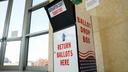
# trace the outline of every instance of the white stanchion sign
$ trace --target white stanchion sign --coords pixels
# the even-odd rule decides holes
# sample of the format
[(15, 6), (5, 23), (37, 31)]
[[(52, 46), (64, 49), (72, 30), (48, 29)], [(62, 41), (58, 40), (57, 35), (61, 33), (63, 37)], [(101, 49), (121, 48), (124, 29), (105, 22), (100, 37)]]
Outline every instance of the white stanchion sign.
[[(78, 41), (79, 57), (79, 64), (80, 72), (97, 72), (96, 62), (95, 51), (93, 36), (93, 29), (91, 21), (91, 18), (88, 12), (85, 10), (84, 5), (85, 3), (84, 2), (82, 3), (78, 5), (77, 4), (75, 8), (76, 12), (76, 23), (77, 27)], [(92, 0), (87, 0), (90, 1)]]
[(75, 26), (74, 26), (67, 28), (54, 33), (54, 72), (80, 72), (77, 70), (79, 70), (78, 66), (78, 62), (77, 49), (76, 34)]

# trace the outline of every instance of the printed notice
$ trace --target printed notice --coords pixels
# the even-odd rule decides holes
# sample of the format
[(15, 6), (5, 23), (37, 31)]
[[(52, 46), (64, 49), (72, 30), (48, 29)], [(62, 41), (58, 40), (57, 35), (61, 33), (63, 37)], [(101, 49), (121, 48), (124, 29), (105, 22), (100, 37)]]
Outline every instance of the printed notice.
[(86, 10), (90, 10), (98, 6), (99, 4), (99, 0), (86, 0), (85, 2), (86, 6)]
[(77, 57), (78, 59), (77, 52), (77, 48), (76, 37), (75, 26), (74, 26), (67, 28), (54, 33), (54, 72), (78, 72), (78, 61)]
[(63, 0), (61, 0), (61, 1), (49, 8), (48, 11), (51, 17), (51, 18), (56, 16), (64, 12), (65, 10), (66, 12), (66, 8)]

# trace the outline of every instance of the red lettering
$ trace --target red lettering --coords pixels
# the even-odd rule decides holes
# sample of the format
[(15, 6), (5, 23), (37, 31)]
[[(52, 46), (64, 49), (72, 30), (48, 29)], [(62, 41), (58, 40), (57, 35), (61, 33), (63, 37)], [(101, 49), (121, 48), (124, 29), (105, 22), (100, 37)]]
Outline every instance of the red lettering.
[(77, 22), (80, 23), (80, 19), (81, 18), (77, 17)]
[(69, 57), (73, 56), (73, 54), (72, 50), (68, 50), (68, 51), (57, 52), (56, 56), (57, 54), (57, 58)]
[(85, 33), (83, 34), (89, 35), (90, 34), (90, 30), (85, 28), (81, 26), (80, 29), (81, 33)]
[(83, 36), (83, 42), (86, 43), (90, 44), (90, 38), (85, 36)]
[(71, 43), (69, 42), (66, 43), (60, 44), (57, 46), (58, 51), (59, 50), (63, 50), (64, 49), (71, 48)]
[(63, 10), (62, 8), (59, 8), (57, 9), (51, 13), (55, 16), (61, 13)]
[(69, 65), (69, 59), (62, 59), (64, 60), (60, 60), (60, 65), (62, 66)]
[(84, 26), (91, 28), (91, 23), (90, 23), (86, 20), (79, 17), (77, 17), (77, 22)]

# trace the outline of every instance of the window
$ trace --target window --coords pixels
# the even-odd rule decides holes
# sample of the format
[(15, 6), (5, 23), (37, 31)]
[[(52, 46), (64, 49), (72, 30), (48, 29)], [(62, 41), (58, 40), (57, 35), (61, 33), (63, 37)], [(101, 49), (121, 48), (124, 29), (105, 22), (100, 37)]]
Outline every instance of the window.
[[(28, 63), (27, 63), (30, 68), (30, 66), (39, 67), (47, 67), (48, 65), (48, 42), (49, 38), (48, 37), (48, 33), (44, 34), (44, 32), (48, 32), (49, 26), (49, 21), (48, 17), (44, 8), (43, 7), (41, 8), (31, 12), (31, 16), (30, 29), (30, 36), (31, 34), (34, 35), (32, 34), (36, 35), (34, 37), (30, 37), (29, 40), (28, 56)], [(35, 2), (33, 2), (34, 4), (37, 0), (32, 0)], [(42, 0), (38, 0), (38, 3), (39, 2)]]
[(33, 0), (33, 6), (43, 2), (48, 1), (46, 0)]
[(4, 1), (0, 2), (0, 40), (2, 37), (3, 30), (4, 26), (4, 23), (6, 15), (7, 7), (8, 1)]
[(29, 47), (28, 60), (28, 66), (47, 66), (48, 64), (48, 34), (43, 35), (34, 37), (31, 37), (29, 41)]
[(10, 22), (9, 32), (8, 36), (9, 38), (12, 37), (10, 38), (15, 37), (20, 37), (22, 32), (23, 19), (24, 15), (25, 1), (26, 0), (14, 0), (13, 6), (12, 9), (11, 17)]
[(42, 8), (37, 10), (33, 12), (32, 11), (31, 24), (30, 33), (39, 32), (44, 30), (48, 30), (49, 22), (49, 20), (45, 11), (44, 8)]
[[(11, 71), (9, 70), (13, 71), (14, 70), (19, 71), (19, 69), (24, 70), (25, 67), (25, 71), (29, 70), (46, 71), (48, 70), (48, 39), (49, 41), (48, 34), (49, 24), (49, 20), (44, 8), (40, 6), (44, 6), (42, 2), (47, 1), (47, 0), (8, 0), (6, 1), (0, 1), (0, 67), (0, 71), (2, 70), (7, 71), (5, 70)], [(32, 5), (36, 5), (34, 6), (32, 8)], [(33, 1), (33, 4), (31, 4), (32, 2)], [(8, 3), (8, 8), (7, 6)], [(38, 70), (39, 69), (41, 70)]]
[(19, 61), (20, 47), (20, 41), (14, 41), (12, 42), (7, 42), (6, 52), (5, 52), (4, 65), (19, 65)]
[(35, 3), (37, 1), (37, 3), (38, 5), (37, 5), (32, 8), (37, 8), (34, 10), (30, 10), (31, 14), (30, 29), (30, 33), (29, 33), (26, 35), (28, 39), (29, 36), (28, 52), (27, 68), (27, 70), (32, 70), (28, 68), (35, 68), (39, 69), (38, 68), (43, 71), (47, 71), (48, 69), (48, 39), (49, 41), (48, 35), (49, 37), (48, 33), (49, 25), (49, 20), (45, 10), (42, 6), (41, 9), (39, 5), (38, 3), (44, 4), (42, 3), (43, 1), (44, 0), (40, 1), (42, 0), (35, 1), (34, 3), (34, 0), (33, 1), (33, 5)]

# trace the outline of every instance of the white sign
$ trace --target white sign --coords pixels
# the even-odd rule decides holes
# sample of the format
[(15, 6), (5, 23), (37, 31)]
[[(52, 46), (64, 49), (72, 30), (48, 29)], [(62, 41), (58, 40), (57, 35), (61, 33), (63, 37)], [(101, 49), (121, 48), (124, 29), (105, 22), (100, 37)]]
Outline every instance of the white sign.
[(77, 53), (78, 55), (77, 50), (77, 46), (76, 37), (76, 33), (75, 26), (74, 26), (67, 28), (60, 31), (54, 33), (54, 72), (78, 72), (78, 58)]
[(77, 20), (76, 18), (77, 24), (77, 29), (78, 31), (77, 30), (78, 34), (79, 50), (79, 55), (80, 59), (85, 59), (90, 56), (96, 57), (95, 56), (94, 47), (93, 40), (92, 27), (92, 25), (90, 21), (82, 17), (77, 16)]
[[(84, 5), (86, 3), (82, 3), (78, 5), (77, 4), (75, 8), (76, 12), (76, 21), (77, 29), (78, 41), (79, 45), (78, 43), (79, 55), (79, 72), (97, 72), (96, 64), (95, 51), (94, 46), (93, 33), (93, 29), (91, 21), (91, 18), (87, 11), (85, 10)], [(89, 0), (87, 1), (91, 1), (93, 0)], [(85, 1), (87, 0), (83, 0)]]
[(99, 0), (85, 0), (86, 8), (86, 10), (90, 10), (98, 6), (99, 4)]
[(56, 16), (59, 15), (59, 14), (64, 12), (65, 10), (66, 12), (66, 8), (63, 0), (59, 2), (48, 9), (49, 13), (51, 17), (51, 18)]

